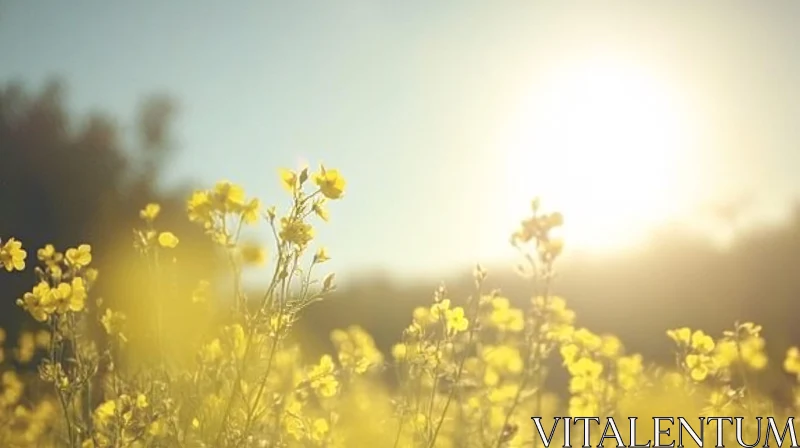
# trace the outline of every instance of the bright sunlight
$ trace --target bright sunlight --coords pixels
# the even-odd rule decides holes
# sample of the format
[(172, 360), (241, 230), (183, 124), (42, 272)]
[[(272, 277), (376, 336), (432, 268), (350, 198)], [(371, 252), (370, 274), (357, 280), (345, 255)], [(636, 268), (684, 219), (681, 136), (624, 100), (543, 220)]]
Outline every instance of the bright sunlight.
[(640, 68), (619, 63), (593, 62), (554, 71), (552, 77), (538, 84), (523, 106), (509, 156), (510, 205), (510, 216), (519, 216), (519, 205), (533, 195), (540, 195), (571, 218), (562, 231), (571, 245), (581, 250), (610, 250), (635, 245), (656, 224), (669, 219), (679, 198), (680, 183), (678, 169), (688, 132), (680, 117), (687, 115), (676, 101), (679, 96), (660, 80)]

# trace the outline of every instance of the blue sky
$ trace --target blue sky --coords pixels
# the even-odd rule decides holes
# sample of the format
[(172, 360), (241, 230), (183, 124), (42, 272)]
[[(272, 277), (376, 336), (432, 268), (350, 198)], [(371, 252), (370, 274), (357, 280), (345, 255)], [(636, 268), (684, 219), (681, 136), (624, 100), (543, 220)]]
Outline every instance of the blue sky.
[(793, 2), (657, 3), (623, 2), (596, 4), (563, 2), (403, 1), (298, 1), (292, 2), (183, 0), (161, 1), (56, 1), (0, 0), (0, 80), (23, 79), (35, 88), (51, 74), (67, 81), (69, 104), (79, 113), (100, 107), (129, 122), (143, 94), (164, 91), (179, 99), (182, 112), (175, 131), (182, 151), (171, 163), (167, 183), (191, 178), (206, 184), (222, 178), (234, 180), (269, 203), (282, 200), (275, 169), (305, 161), (339, 167), (349, 181), (347, 198), (331, 207), (333, 221), (318, 233), (320, 242), (328, 247), (338, 269), (381, 268), (418, 275), (451, 266), (510, 255), (506, 230), (512, 229), (515, 205), (538, 191), (508, 191), (520, 183), (520, 169), (509, 175), (509, 165), (536, 164), (537, 157), (512, 160), (523, 113), (550, 78), (587, 58), (606, 58), (646, 67), (686, 105), (685, 119), (695, 130), (682, 149), (687, 161), (674, 180), (676, 213), (689, 218), (702, 201), (753, 195), (763, 211), (777, 210), (800, 191), (800, 125), (800, 4)]

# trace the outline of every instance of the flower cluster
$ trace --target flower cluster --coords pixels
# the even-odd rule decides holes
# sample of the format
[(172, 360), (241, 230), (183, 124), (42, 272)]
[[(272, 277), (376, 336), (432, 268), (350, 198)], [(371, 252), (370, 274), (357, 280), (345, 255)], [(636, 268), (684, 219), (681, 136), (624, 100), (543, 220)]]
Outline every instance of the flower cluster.
[(4, 268), (6, 271), (11, 272), (15, 270), (22, 271), (25, 267), (25, 261), (27, 257), (27, 252), (22, 247), (22, 243), (10, 237), (5, 243), (0, 245), (0, 268)]
[[(676, 347), (674, 368), (646, 363), (640, 354), (630, 353), (620, 339), (579, 326), (568, 301), (552, 292), (556, 262), (564, 250), (555, 234), (564, 221), (560, 213), (543, 213), (538, 199), (511, 239), (523, 258), (522, 274), (532, 281), (526, 298), (485, 289), (488, 273), (478, 265), (473, 273), (475, 290), (463, 298), (440, 285), (429, 302), (415, 308), (399, 340), (385, 356), (367, 330), (355, 325), (331, 332), (332, 352), (320, 353), (298, 331), (305, 310), (335, 289), (332, 272), (317, 279), (315, 270), (323, 269), (332, 254), (315, 244), (315, 226), (330, 219), (328, 204), (344, 198), (346, 182), (338, 170), (321, 166), (313, 173), (307, 168), (280, 170), (278, 181), (290, 199), (288, 210), (262, 206), (260, 199), (246, 195), (243, 188), (226, 180), (192, 194), (187, 203), (188, 220), (200, 226), (229, 264), (228, 276), (220, 282), (193, 278), (194, 291), (170, 296), (162, 256), (173, 256), (169, 270), (182, 268), (180, 235), (160, 228), (161, 205), (149, 202), (139, 212), (143, 228), (135, 230), (134, 244), (151, 275), (140, 287), (145, 312), (139, 316), (104, 307), (92, 288), (98, 280), (90, 244), (79, 244), (61, 251), (49, 244), (36, 251), (36, 281), (18, 302), (37, 328), (23, 331), (13, 342), (0, 328), (0, 446), (93, 448), (120, 447), (339, 447), (358, 446), (499, 448), (528, 446), (538, 438), (529, 416), (684, 415), (726, 412), (730, 415), (796, 414), (800, 408), (800, 348), (789, 347), (781, 366), (769, 362), (761, 327), (751, 322), (738, 323), (718, 336), (687, 326), (666, 331)], [(160, 307), (165, 299), (213, 314), (208, 326), (191, 335), (171, 328)], [(793, 381), (792, 402), (784, 412), (757, 388), (756, 376), (780, 368)], [(25, 270), (27, 254), (19, 240), (9, 238), (0, 243), (0, 267), (9, 272)], [(263, 294), (248, 294), (242, 286), (244, 267), (265, 265), (269, 267)], [(266, 222), (274, 245), (242, 239), (243, 228)], [(145, 357), (132, 348), (138, 336), (130, 328), (140, 326), (156, 336)], [(563, 394), (546, 391), (558, 368), (566, 382)], [(169, 356), (177, 347), (190, 347), (187, 356)], [(36, 371), (15, 368), (36, 365)]]
[(49, 244), (37, 251), (37, 256), (42, 266), (36, 269), (40, 281), (27, 293), (16, 302), (35, 319), (40, 322), (46, 322), (51, 316), (63, 316), (69, 313), (79, 313), (84, 310), (89, 289), (97, 279), (97, 271), (88, 267), (92, 260), (91, 246), (87, 244), (82, 244), (75, 248), (69, 248), (63, 253), (56, 251), (53, 245)]

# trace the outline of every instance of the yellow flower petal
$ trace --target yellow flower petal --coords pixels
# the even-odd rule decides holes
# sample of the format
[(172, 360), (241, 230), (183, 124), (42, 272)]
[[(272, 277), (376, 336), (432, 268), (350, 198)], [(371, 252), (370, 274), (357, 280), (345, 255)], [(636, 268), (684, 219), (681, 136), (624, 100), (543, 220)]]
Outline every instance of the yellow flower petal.
[(158, 241), (161, 246), (165, 248), (174, 248), (179, 244), (179, 240), (173, 233), (169, 232), (161, 232), (158, 237)]

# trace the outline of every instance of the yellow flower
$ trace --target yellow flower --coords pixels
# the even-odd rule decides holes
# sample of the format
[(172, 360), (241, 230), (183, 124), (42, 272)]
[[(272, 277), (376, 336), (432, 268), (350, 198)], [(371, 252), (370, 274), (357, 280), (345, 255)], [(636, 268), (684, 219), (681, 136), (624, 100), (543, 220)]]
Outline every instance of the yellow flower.
[(428, 419), (425, 414), (421, 413), (416, 413), (411, 422), (414, 427), (419, 430), (423, 430), (427, 428), (428, 424)]
[(454, 334), (460, 332), (466, 331), (469, 325), (469, 321), (465, 316), (463, 308), (458, 307), (446, 311), (446, 326), (449, 333)]
[(99, 275), (99, 274), (98, 270), (92, 268), (85, 270), (84, 276), (86, 280), (89, 284), (93, 284), (97, 279)]
[(517, 394), (518, 386), (513, 384), (507, 384), (500, 387), (493, 389), (489, 394), (489, 401), (492, 403), (498, 403), (509, 402), (514, 399), (515, 395)]
[(330, 374), (334, 371), (335, 367), (333, 360), (330, 355), (323, 355), (320, 359), (319, 363), (312, 371), (311, 377), (315, 376)]
[(711, 372), (709, 369), (709, 359), (704, 355), (688, 354), (685, 359), (686, 365), (689, 368), (692, 379), (699, 382), (705, 380)]
[(60, 281), (63, 276), (63, 271), (60, 266), (54, 263), (49, 262), (46, 270), (50, 275), (53, 280), (57, 282)]
[(152, 222), (156, 219), (160, 212), (161, 208), (159, 204), (155, 203), (150, 203), (145, 206), (145, 208), (141, 210), (139, 214), (142, 219), (147, 222)]
[(490, 367), (485, 369), (483, 377), (484, 385), (492, 387), (498, 384), (500, 380), (500, 377), (497, 371)]
[(30, 332), (23, 332), (19, 337), (18, 344), (17, 353), (17, 358), (19, 362), (24, 363), (28, 362), (32, 359), (35, 354), (36, 350), (36, 343), (34, 334)]
[(709, 353), (714, 350), (715, 344), (713, 339), (700, 330), (696, 330), (691, 337), (691, 346), (699, 352), (704, 353)]
[(298, 176), (294, 171), (287, 169), (283, 168), (279, 170), (281, 184), (288, 192), (294, 192), (297, 185)]
[(326, 249), (323, 247), (324, 248), (320, 248), (314, 256), (313, 262), (316, 263), (322, 263), (326, 261), (330, 260), (330, 258), (327, 253)]
[(0, 266), (5, 268), (8, 272), (12, 272), (14, 270), (22, 271), (25, 267), (25, 260), (27, 256), (26, 251), (22, 249), (22, 243), (11, 237), (0, 249)]
[(574, 332), (573, 336), (576, 344), (580, 345), (589, 351), (594, 351), (599, 350), (602, 346), (603, 341), (601, 337), (584, 328), (580, 328)]
[(314, 182), (319, 187), (322, 194), (329, 199), (337, 199), (341, 197), (343, 193), (345, 185), (345, 179), (339, 174), (338, 170), (334, 169), (326, 170), (323, 165), (320, 168), (320, 172), (314, 175)]
[(68, 311), (79, 312), (84, 309), (87, 294), (82, 277), (75, 277), (70, 284), (62, 282), (55, 288), (49, 289), (49, 301), (55, 306), (56, 310), (59, 314), (63, 314)]
[(558, 256), (562, 253), (564, 248), (564, 244), (563, 240), (554, 238), (543, 242), (540, 248), (540, 252), (554, 258)]
[(734, 340), (724, 339), (717, 344), (716, 344), (714, 356), (715, 360), (720, 366), (725, 367), (729, 366), (738, 360), (739, 356), (737, 344)]
[(374, 340), (370, 334), (360, 327), (356, 326), (350, 326), (346, 331), (338, 329), (333, 331), (331, 335), (331, 339), (338, 353), (338, 358), (341, 364), (344, 368), (351, 369), (356, 373), (361, 374), (365, 373), (372, 367), (383, 363), (383, 355), (375, 346)]
[(574, 376), (585, 376), (596, 379), (600, 377), (604, 369), (602, 364), (587, 357), (581, 357), (575, 362), (569, 365), (568, 368), (569, 372)]
[(50, 301), (54, 304), (58, 313), (63, 314), (69, 310), (72, 291), (71, 285), (63, 282), (56, 287), (49, 290)]
[(418, 307), (413, 310), (412, 317), (414, 323), (420, 326), (424, 326), (426, 324), (435, 320), (431, 317), (429, 309), (424, 307)]
[(20, 379), (17, 373), (12, 370), (8, 370), (4, 372), (0, 378), (0, 383), (2, 392), (0, 395), (0, 403), (7, 406), (16, 404), (19, 401), (23, 394), (25, 387), (24, 383)]
[(491, 368), (494, 373), (500, 372), (504, 372), (512, 374), (516, 374), (521, 373), (524, 367), (522, 356), (517, 348), (507, 345), (501, 345), (494, 347), (487, 347), (483, 349), (481, 356)]
[(753, 336), (746, 339), (740, 343), (741, 357), (747, 366), (755, 370), (761, 370), (765, 368), (768, 362), (768, 359), (764, 352), (765, 340), (760, 337)]
[(75, 248), (71, 248), (66, 251), (66, 258), (68, 265), (77, 268), (86, 267), (92, 262), (91, 246), (87, 244), (82, 244)]
[(328, 398), (335, 396), (337, 392), (338, 388), (338, 381), (331, 375), (329, 375), (318, 379), (314, 381), (312, 386), (317, 392), (321, 397)]
[(16, 302), (20, 306), (39, 322), (45, 322), (48, 318), (50, 313), (55, 312), (55, 305), (51, 298), (50, 287), (47, 282), (41, 281), (34, 287), (32, 291), (24, 294), (23, 298)]
[(63, 259), (63, 255), (57, 252), (52, 244), (48, 244), (42, 248), (37, 251), (37, 258), (41, 261), (45, 263), (50, 267), (59, 263)]
[(758, 337), (762, 329), (762, 327), (751, 322), (746, 322), (739, 325), (738, 329), (742, 332), (746, 334), (747, 336)]
[(431, 306), (430, 311), (430, 318), (432, 322), (437, 322), (441, 320), (446, 317), (446, 313), (450, 306), (450, 299), (444, 299), (440, 302), (436, 303)]
[(592, 383), (591, 379), (585, 376), (575, 376), (570, 379), (569, 389), (570, 393), (574, 394), (578, 393), (583, 392), (591, 388)]
[(641, 355), (637, 354), (634, 355), (622, 357), (617, 360), (617, 366), (618, 374), (627, 374), (634, 375), (642, 372), (644, 368), (643, 365), (643, 359)]
[(210, 225), (210, 223), (212, 208), (211, 199), (206, 191), (195, 191), (187, 202), (187, 210), (190, 221)]
[(116, 411), (116, 402), (113, 400), (107, 400), (96, 408), (94, 413), (95, 417), (101, 424), (107, 422), (112, 419), (115, 415)]
[(297, 401), (292, 401), (287, 405), (286, 410), (287, 418), (284, 419), (284, 424), (286, 431), (296, 439), (300, 440), (302, 437), (305, 429), (302, 420), (300, 416), (302, 412), (302, 403)]
[(599, 406), (596, 397), (584, 394), (581, 395), (570, 397), (568, 415), (596, 415)]
[(405, 344), (399, 343), (393, 346), (391, 351), (394, 358), (399, 361), (405, 359), (407, 352), (407, 348)]
[(322, 356), (318, 365), (314, 366), (309, 374), (310, 384), (312, 388), (322, 397), (332, 397), (336, 394), (338, 387), (338, 382), (334, 376), (335, 366), (332, 358), (328, 355)]
[(691, 329), (684, 327), (678, 329), (672, 330), (668, 330), (667, 334), (671, 339), (677, 343), (681, 344), (688, 345), (692, 336)]
[(162, 436), (166, 433), (167, 427), (163, 419), (157, 419), (151, 423), (148, 428), (148, 432), (151, 436), (158, 437)]
[(496, 297), (491, 300), (492, 310), (489, 318), (489, 322), (501, 331), (518, 332), (522, 331), (524, 327), (524, 316), (522, 310), (511, 308), (509, 300), (504, 297)]
[(330, 428), (328, 423), (325, 419), (319, 418), (314, 421), (312, 428), (312, 439), (318, 441), (322, 441), (328, 433)]
[[(575, 312), (568, 308), (566, 302), (563, 298), (556, 296), (546, 297), (538, 296), (533, 299), (533, 303), (536, 308), (544, 308), (548, 320), (551, 324), (554, 330), (566, 325), (571, 325), (575, 319)], [(598, 349), (602, 343), (601, 339), (595, 335), (585, 334), (592, 339), (591, 344), (596, 344)]]
[(623, 347), (621, 341), (616, 337), (612, 335), (602, 336), (602, 346), (600, 352), (604, 357), (612, 358), (618, 355), (622, 352)]
[(214, 199), (219, 207), (224, 210), (229, 211), (234, 209), (238, 206), (243, 206), (245, 202), (245, 194), (243, 188), (228, 181), (218, 181), (214, 188)]
[(617, 379), (621, 388), (625, 390), (631, 390), (637, 383), (640, 375), (643, 371), (642, 356), (637, 354), (632, 356), (622, 357), (617, 360)]
[(290, 219), (285, 217), (281, 219), (281, 230), (278, 236), (283, 240), (303, 248), (306, 245), (313, 239), (314, 235), (313, 228), (308, 224), (296, 219)]
[(313, 204), (312, 208), (315, 214), (321, 219), (326, 222), (328, 222), (330, 217), (329, 213), (322, 202), (317, 202)]
[(71, 289), (71, 294), (69, 304), (69, 309), (75, 312), (79, 312), (83, 310), (85, 306), (85, 301), (87, 297), (87, 291), (86, 291), (83, 279), (81, 277), (77, 277), (72, 280)]
[(548, 224), (552, 227), (558, 227), (563, 225), (564, 223), (564, 218), (562, 214), (558, 212), (554, 212), (547, 216), (548, 222)]
[(562, 357), (565, 365), (573, 363), (577, 359), (580, 352), (580, 348), (577, 345), (569, 343), (570, 344), (563, 344), (559, 350)]
[(786, 372), (798, 375), (800, 375), (800, 350), (796, 347), (790, 347), (787, 351), (785, 360), (783, 366)]
[(171, 232), (161, 232), (158, 237), (158, 241), (161, 246), (165, 248), (174, 248), (179, 244), (179, 239)]
[(244, 205), (241, 212), (242, 214), (242, 221), (246, 224), (253, 224), (258, 220), (261, 204), (259, 200), (254, 198)]

